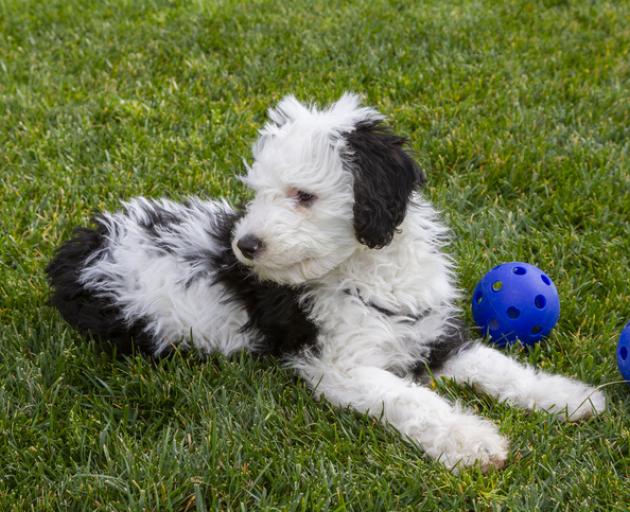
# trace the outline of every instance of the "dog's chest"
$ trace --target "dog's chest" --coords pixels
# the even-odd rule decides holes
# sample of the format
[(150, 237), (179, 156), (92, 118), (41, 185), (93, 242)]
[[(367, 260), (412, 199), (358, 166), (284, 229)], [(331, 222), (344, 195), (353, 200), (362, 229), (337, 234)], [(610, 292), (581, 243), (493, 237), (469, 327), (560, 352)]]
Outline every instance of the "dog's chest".
[(409, 310), (395, 311), (370, 302), (346, 289), (332, 294), (315, 293), (311, 295), (311, 300), (309, 316), (318, 329), (317, 347), (321, 357), (337, 365), (341, 361), (349, 366), (373, 366), (390, 369), (402, 373), (427, 359), (432, 344), (443, 332), (450, 311), (438, 309), (424, 311), (413, 315)]

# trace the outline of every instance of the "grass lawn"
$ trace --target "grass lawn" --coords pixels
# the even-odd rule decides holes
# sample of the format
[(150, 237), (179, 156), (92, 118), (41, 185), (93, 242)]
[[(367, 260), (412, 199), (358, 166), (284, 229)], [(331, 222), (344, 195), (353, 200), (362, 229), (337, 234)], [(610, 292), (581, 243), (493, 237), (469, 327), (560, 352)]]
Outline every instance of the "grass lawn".
[(357, 91), (389, 116), (396, 130), (407, 135), (430, 179), (426, 193), (444, 213), (456, 234), (450, 249), (459, 262), (459, 278), (467, 296), (486, 270), (502, 261), (523, 260), (539, 265), (553, 278), (561, 294), (562, 318), (549, 339), (530, 353), (512, 349), (515, 358), (599, 385), (619, 381), (614, 352), (619, 332), (630, 314), (630, 1), (355, 1), (351, 2), (269, 1), (0, 1), (0, 510), (422, 510), (623, 511), (630, 502), (630, 387), (619, 383), (605, 387), (611, 407), (603, 417), (579, 424), (564, 424), (544, 414), (512, 409), (449, 383), (438, 384), (439, 391), (498, 423), (513, 443), (507, 468), (485, 475), (473, 468), (456, 477), (374, 420), (313, 401), (306, 386), (272, 359), (214, 357), (203, 363), (188, 355), (155, 365), (137, 357), (116, 362), (92, 349), (46, 305), (48, 291), (43, 270), (55, 247), (98, 208), (117, 208), (120, 200), (136, 194), (151, 196), (221, 195), (237, 201), (247, 194), (235, 178), (269, 106), (290, 91), (303, 99), (329, 103), (347, 89)]

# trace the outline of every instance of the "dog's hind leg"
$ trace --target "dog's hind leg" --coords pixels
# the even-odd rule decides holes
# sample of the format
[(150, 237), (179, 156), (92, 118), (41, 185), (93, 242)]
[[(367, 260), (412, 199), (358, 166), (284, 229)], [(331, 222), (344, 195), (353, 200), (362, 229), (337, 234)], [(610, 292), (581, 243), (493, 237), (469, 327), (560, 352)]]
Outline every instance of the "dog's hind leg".
[(455, 354), (443, 364), (436, 376), (450, 377), (456, 381), (469, 384), (478, 389), (510, 404), (529, 409), (543, 409), (570, 421), (576, 421), (600, 413), (605, 409), (606, 401), (603, 393), (579, 381), (562, 376), (549, 374), (520, 363), (495, 350), (478, 342)]
[(316, 397), (323, 396), (335, 405), (343, 407), (349, 406), (361, 413), (365, 413), (393, 426), (402, 434), (420, 445), (427, 454), (455, 471), (464, 466), (480, 463), (482, 470), (503, 466), (507, 457), (508, 441), (499, 434), (497, 427), (488, 421), (473, 415), (450, 403), (432, 391), (382, 369), (374, 367), (342, 368), (329, 365), (316, 358), (309, 360), (294, 360), (293, 365), (314, 390)]

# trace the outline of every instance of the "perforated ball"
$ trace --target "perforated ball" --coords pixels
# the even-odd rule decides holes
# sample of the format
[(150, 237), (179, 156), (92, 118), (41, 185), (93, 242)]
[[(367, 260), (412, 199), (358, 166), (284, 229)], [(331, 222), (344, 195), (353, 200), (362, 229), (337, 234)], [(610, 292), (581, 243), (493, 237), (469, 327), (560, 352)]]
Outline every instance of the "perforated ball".
[(560, 314), (560, 304), (557, 290), (551, 279), (536, 266), (521, 262), (510, 262), (498, 266), (489, 271), (480, 281), (473, 292), (472, 311), (474, 319), (484, 335), (488, 336), (499, 345), (511, 344), (518, 340), (525, 345), (532, 345), (548, 335), (557, 322)]
[(617, 348), (617, 361), (619, 369), (623, 377), (626, 381), (630, 381), (630, 322), (628, 322), (622, 331), (619, 340)]

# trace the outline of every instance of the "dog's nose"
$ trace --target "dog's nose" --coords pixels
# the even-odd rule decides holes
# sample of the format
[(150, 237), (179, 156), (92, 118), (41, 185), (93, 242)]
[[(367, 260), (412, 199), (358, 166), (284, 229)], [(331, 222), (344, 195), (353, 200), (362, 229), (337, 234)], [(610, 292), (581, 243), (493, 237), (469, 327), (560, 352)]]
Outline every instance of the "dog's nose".
[(262, 249), (263, 247), (263, 242), (257, 237), (251, 234), (247, 234), (240, 238), (237, 242), (237, 246), (245, 258), (252, 260)]

